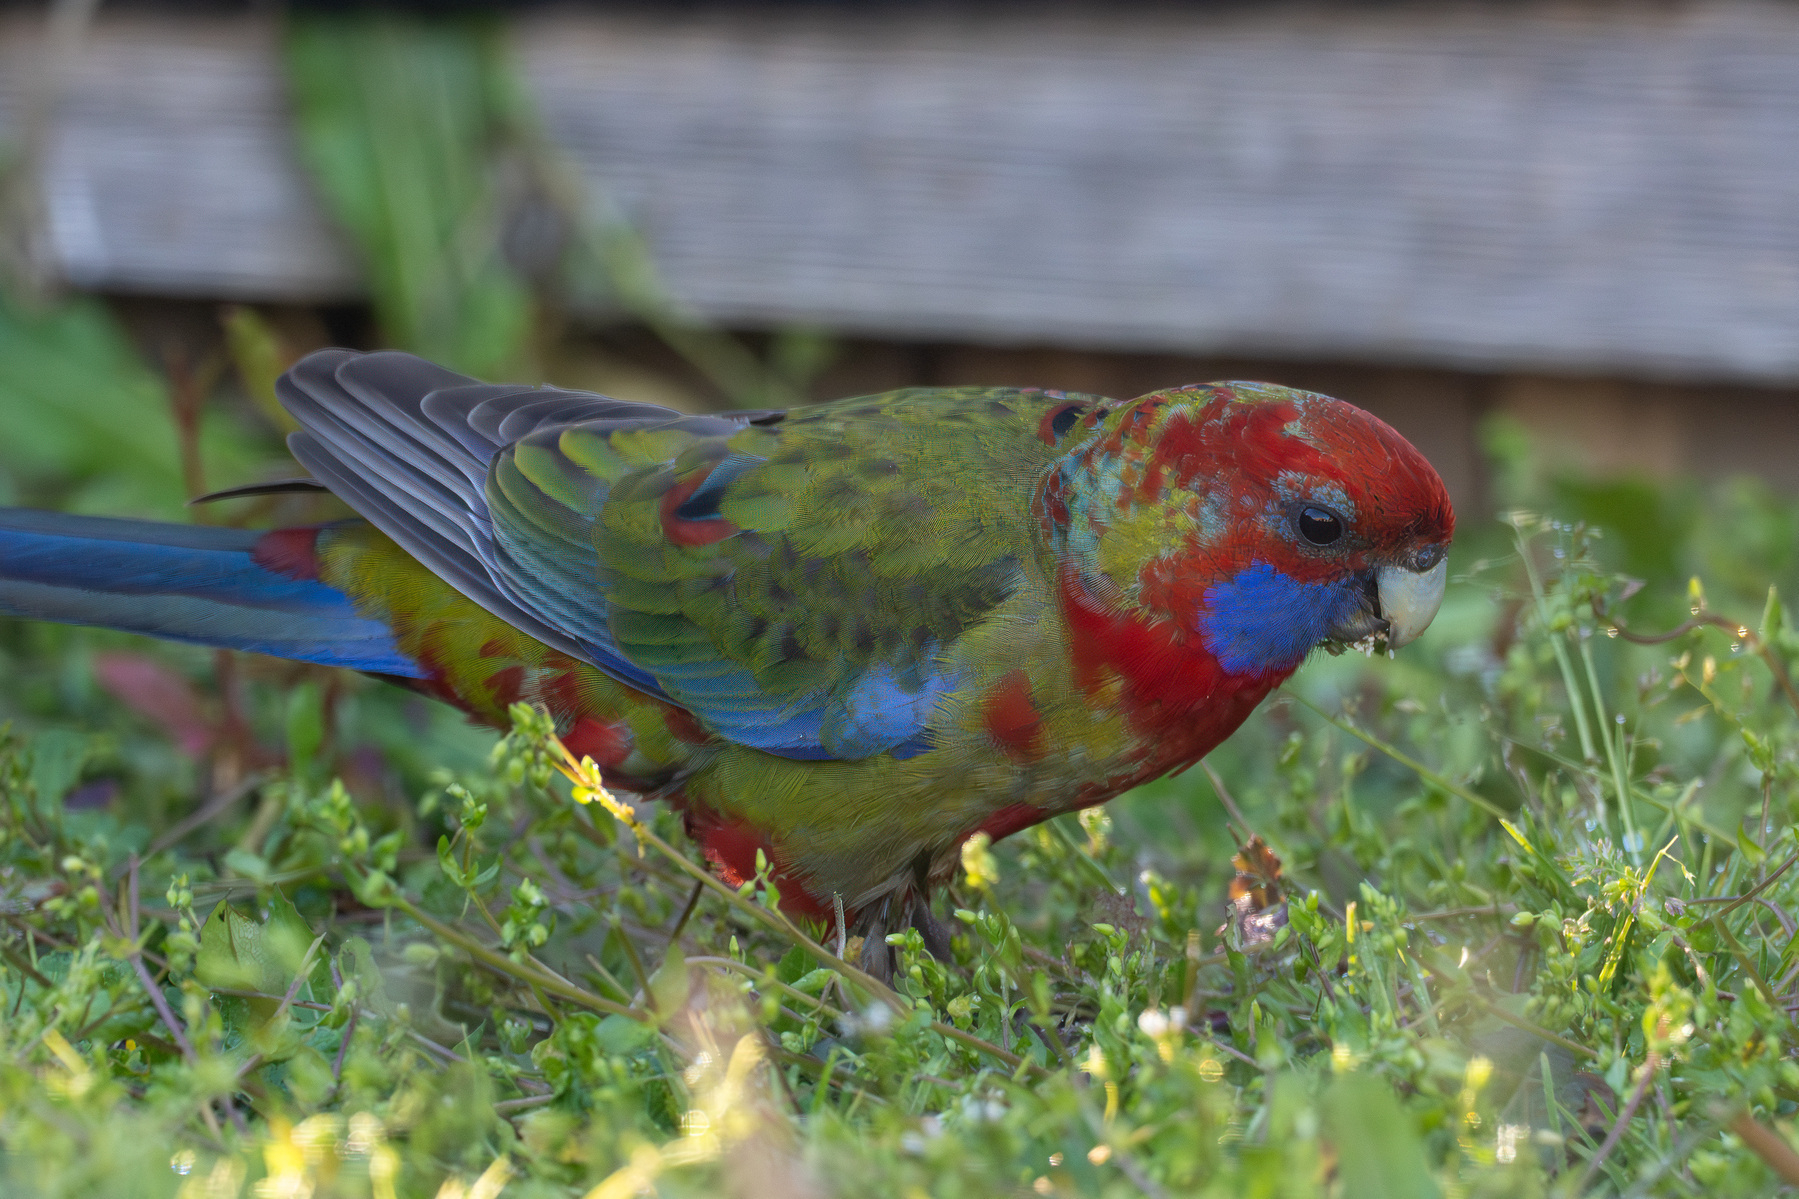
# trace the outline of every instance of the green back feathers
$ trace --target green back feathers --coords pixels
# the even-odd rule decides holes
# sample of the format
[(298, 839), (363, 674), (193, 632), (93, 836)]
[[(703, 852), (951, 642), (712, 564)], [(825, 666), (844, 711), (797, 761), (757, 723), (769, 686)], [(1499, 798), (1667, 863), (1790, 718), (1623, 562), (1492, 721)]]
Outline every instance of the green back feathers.
[(619, 656), (651, 675), (669, 696), (733, 739), (791, 755), (861, 757), (893, 748), (922, 730), (922, 712), (896, 719), (862, 709), (928, 698), (942, 685), (945, 649), (1017, 589), (1023, 560), (1037, 551), (1032, 489), (1060, 450), (1045, 418), (1060, 409), (1090, 406), (1097, 398), (1036, 391), (970, 388), (904, 391), (822, 405), (732, 429), (709, 417), (643, 427), (576, 426), (539, 432), (499, 453), (486, 487), (498, 542), (533, 563), (539, 582), (561, 593), (542, 602), (589, 608), (586, 624), (602, 623)]

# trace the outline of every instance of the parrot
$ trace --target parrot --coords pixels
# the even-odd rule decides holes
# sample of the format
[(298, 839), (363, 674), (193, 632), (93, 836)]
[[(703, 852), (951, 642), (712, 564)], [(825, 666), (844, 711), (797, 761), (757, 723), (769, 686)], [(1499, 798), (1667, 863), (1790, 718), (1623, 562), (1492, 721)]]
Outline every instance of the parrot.
[(514, 703), (541, 705), (573, 755), (593, 760), (608, 787), (671, 803), (715, 874), (735, 886), (766, 870), (789, 912), (862, 935), (865, 967), (892, 970), (885, 935), (915, 926), (932, 946), (946, 943), (929, 907), (976, 833), (996, 840), (1192, 765), (1228, 737), (1316, 649), (1403, 647), (1429, 625), (1443, 599), (1454, 515), (1440, 475), (1404, 437), (1365, 410), (1320, 394), (1252, 381), (1179, 386), (1125, 401), (1059, 390), (982, 387), (911, 388), (795, 408), (696, 415), (582, 391), (480, 382), (406, 353), (326, 349), (303, 358), (278, 380), (277, 395), (298, 426), (288, 446), (308, 476), (273, 486), (330, 491), (359, 519), (263, 531), (0, 509), (0, 614), (89, 625), (357, 670), (449, 702), (477, 722), (505, 729)]

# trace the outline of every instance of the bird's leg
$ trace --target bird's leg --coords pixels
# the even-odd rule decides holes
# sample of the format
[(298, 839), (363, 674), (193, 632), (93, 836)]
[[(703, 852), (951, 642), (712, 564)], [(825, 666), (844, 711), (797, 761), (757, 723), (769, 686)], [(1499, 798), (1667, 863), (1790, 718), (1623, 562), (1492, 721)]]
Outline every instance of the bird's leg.
[(909, 924), (919, 932), (925, 948), (938, 961), (946, 964), (952, 961), (951, 931), (947, 925), (936, 918), (931, 909), (930, 873), (932, 862), (929, 853), (921, 853), (913, 860), (913, 882), (909, 898)]
[(893, 896), (889, 894), (860, 913), (857, 922), (857, 931), (863, 937), (858, 964), (861, 969), (883, 983), (890, 983), (896, 967), (894, 950), (886, 942)]
[(929, 893), (925, 891), (914, 891), (910, 896), (909, 924), (919, 931), (925, 948), (935, 959), (946, 964), (953, 961), (950, 926), (936, 918), (931, 909)]
[[(861, 968), (884, 983), (890, 983), (898, 964), (896, 949), (886, 943), (888, 933), (899, 927), (909, 926), (918, 930), (925, 948), (938, 961), (947, 963), (953, 960), (950, 927), (936, 918), (931, 910), (930, 870), (932, 862), (929, 853), (920, 853), (912, 865), (913, 880), (902, 889), (891, 892), (857, 914), (854, 931), (863, 937), (858, 963)], [(840, 930), (843, 922), (841, 903), (838, 899), (837, 917)]]

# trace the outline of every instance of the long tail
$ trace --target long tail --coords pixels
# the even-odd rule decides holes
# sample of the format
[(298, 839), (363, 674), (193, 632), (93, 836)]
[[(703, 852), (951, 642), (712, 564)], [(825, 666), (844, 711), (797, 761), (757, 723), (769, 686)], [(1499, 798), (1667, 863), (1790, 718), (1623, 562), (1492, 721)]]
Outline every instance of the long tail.
[(331, 586), (281, 570), (284, 531), (266, 533), (0, 508), (0, 613), (37, 620), (108, 627), (183, 642), (262, 653), (285, 658), (409, 678), (425, 677), (419, 665), (400, 651), (387, 624), (360, 615), (349, 597)]

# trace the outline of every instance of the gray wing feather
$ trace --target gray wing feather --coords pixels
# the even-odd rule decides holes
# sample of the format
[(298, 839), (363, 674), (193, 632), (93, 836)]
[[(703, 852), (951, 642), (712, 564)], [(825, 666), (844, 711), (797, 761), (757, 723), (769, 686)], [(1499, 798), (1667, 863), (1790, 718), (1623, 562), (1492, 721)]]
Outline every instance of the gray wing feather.
[(565, 653), (593, 663), (634, 686), (660, 694), (650, 676), (623, 661), (608, 632), (581, 618), (589, 597), (559, 595), (535, 577), (559, 558), (564, 578), (573, 573), (567, 558), (592, 554), (571, 529), (555, 539), (564, 544), (528, 548), (522, 560), (496, 541), (487, 491), (490, 463), (503, 448), (533, 434), (568, 425), (602, 423), (617, 430), (676, 422), (726, 436), (753, 421), (778, 418), (779, 412), (746, 412), (717, 417), (695, 417), (657, 406), (562, 389), (483, 384), (409, 354), (322, 350), (298, 362), (276, 385), (280, 401), (302, 426), (288, 441), (294, 455), (316, 479), (449, 584), (501, 619)]

